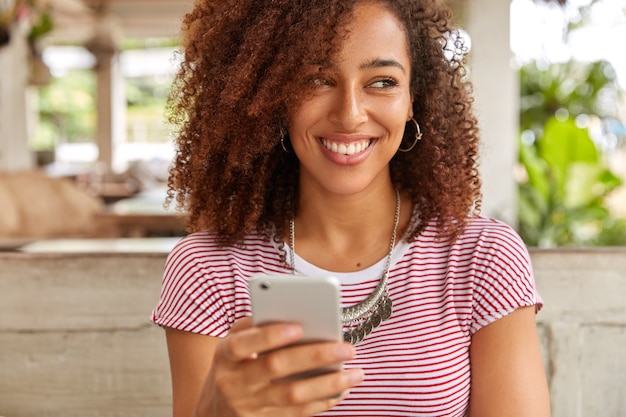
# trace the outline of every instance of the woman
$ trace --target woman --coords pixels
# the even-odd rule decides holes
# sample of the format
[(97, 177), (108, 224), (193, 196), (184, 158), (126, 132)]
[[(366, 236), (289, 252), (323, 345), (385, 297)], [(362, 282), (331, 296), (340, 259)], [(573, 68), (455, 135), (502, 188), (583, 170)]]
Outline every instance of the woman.
[[(549, 416), (549, 401), (533, 315), (541, 302), (535, 290), (529, 258), (521, 240), (509, 227), (478, 215), (481, 188), (476, 165), (478, 134), (471, 108), (470, 88), (462, 63), (464, 49), (449, 25), (449, 12), (433, 0), (323, 0), (312, 2), (265, 0), (214, 2), (201, 1), (185, 19), (184, 58), (172, 102), (172, 119), (179, 125), (177, 157), (170, 174), (170, 195), (187, 214), (190, 232), (168, 256), (162, 294), (151, 319), (165, 328), (171, 367), (175, 416), (467, 416)], [(247, 281), (252, 274), (277, 272), (310, 275), (335, 275), (341, 280), (343, 307), (359, 304), (379, 286), (384, 291), (364, 317), (345, 323), (346, 343), (319, 343), (288, 347), (301, 336), (301, 328), (293, 323), (252, 327)], [(283, 378), (292, 374), (343, 361), (343, 371), (294, 382)]]

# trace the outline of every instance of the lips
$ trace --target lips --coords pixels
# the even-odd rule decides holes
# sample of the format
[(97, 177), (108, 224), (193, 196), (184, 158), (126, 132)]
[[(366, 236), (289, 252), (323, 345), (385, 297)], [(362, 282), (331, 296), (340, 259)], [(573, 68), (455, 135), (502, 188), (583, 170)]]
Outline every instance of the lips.
[(366, 139), (352, 142), (348, 143), (331, 141), (322, 137), (321, 142), (324, 147), (331, 152), (336, 153), (342, 155), (346, 155), (351, 156), (362, 152), (368, 148), (371, 145), (372, 141), (371, 139)]

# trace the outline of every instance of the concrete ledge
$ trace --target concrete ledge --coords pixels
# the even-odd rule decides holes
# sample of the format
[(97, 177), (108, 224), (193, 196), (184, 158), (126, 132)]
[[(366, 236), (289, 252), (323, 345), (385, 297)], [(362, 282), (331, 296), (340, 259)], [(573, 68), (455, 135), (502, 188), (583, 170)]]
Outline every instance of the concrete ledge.
[(588, 417), (603, 416), (624, 417), (626, 409), (626, 248), (596, 248), (584, 249), (531, 250), (537, 285), (546, 305), (537, 317), (551, 392), (553, 417)]
[(14, 254), (0, 254), (0, 415), (7, 417), (25, 417), (46, 416), (53, 417), (120, 416), (171, 416), (171, 387), (163, 331), (149, 322), (150, 311), (158, 299), (165, 254)]
[(569, 321), (602, 322), (607, 321), (626, 324), (626, 248), (604, 248), (584, 250), (579, 249), (563, 250), (530, 250), (539, 291), (547, 303), (539, 316), (539, 320), (552, 321)]
[(69, 255), (54, 257), (27, 256), (2, 259), (2, 269), (0, 276), (0, 330), (40, 332), (63, 331), (67, 332), (89, 330), (96, 331), (140, 329), (146, 325), (149, 313), (148, 307), (158, 299), (160, 279), (163, 270), (164, 260), (162, 256), (85, 256)]
[[(113, 251), (107, 253), (0, 253), (0, 417), (108, 417), (171, 416), (171, 396), (167, 354), (162, 330), (148, 322), (149, 315), (159, 296), (165, 253), (128, 253)], [(623, 417), (626, 409), (626, 266), (626, 248), (583, 250), (531, 250), (537, 282), (546, 305), (538, 316), (539, 330), (550, 384), (554, 417)]]

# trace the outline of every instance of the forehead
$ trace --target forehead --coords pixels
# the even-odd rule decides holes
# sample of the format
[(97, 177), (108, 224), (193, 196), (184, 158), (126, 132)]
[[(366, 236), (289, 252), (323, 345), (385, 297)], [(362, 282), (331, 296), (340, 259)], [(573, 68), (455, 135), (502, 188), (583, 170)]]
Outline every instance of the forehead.
[(380, 3), (376, 2), (366, 2), (356, 6), (350, 20), (340, 29), (339, 34), (343, 36), (339, 46), (339, 53), (337, 58), (341, 61), (346, 60), (370, 59), (374, 57), (379, 58), (392, 58), (407, 66), (410, 61), (408, 41), (406, 31), (403, 25), (393, 12)]

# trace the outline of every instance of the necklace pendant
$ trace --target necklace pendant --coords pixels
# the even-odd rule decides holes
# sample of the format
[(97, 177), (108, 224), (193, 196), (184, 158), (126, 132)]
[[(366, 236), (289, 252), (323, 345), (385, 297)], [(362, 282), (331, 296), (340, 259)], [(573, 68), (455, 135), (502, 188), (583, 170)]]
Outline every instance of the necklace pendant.
[(382, 322), (382, 317), (378, 311), (375, 311), (370, 318), (373, 328), (375, 328), (379, 327)]
[(365, 335), (365, 333), (362, 327), (357, 327), (359, 328), (355, 329), (356, 339), (355, 344), (360, 342), (364, 339)]
[(355, 343), (355, 339), (354, 341), (352, 330), (347, 330), (349, 331), (344, 332), (343, 337), (344, 335), (344, 341), (346, 342), (354, 345)]
[[(393, 250), (395, 245), (399, 219), (401, 201), (399, 192), (396, 188), (396, 205), (393, 224), (393, 230), (388, 251), (386, 266), (377, 286), (372, 293), (367, 298), (353, 306), (342, 308), (342, 319), (343, 325), (348, 328), (344, 331), (343, 337), (344, 341), (354, 345), (360, 342), (366, 337), (385, 320), (391, 317), (393, 310), (392, 301), (389, 296), (387, 285), (392, 259)], [(290, 266), (293, 273), (296, 274), (295, 263), (295, 222), (292, 217), (289, 226)]]
[(393, 311), (392, 300), (389, 298), (387, 296), (383, 303), (381, 303), (380, 309), (381, 317), (383, 321), (389, 319), (391, 316)]
[(365, 333), (365, 336), (367, 336), (374, 330), (374, 326), (372, 324), (370, 320), (370, 318), (368, 318), (363, 324), (363, 329)]

